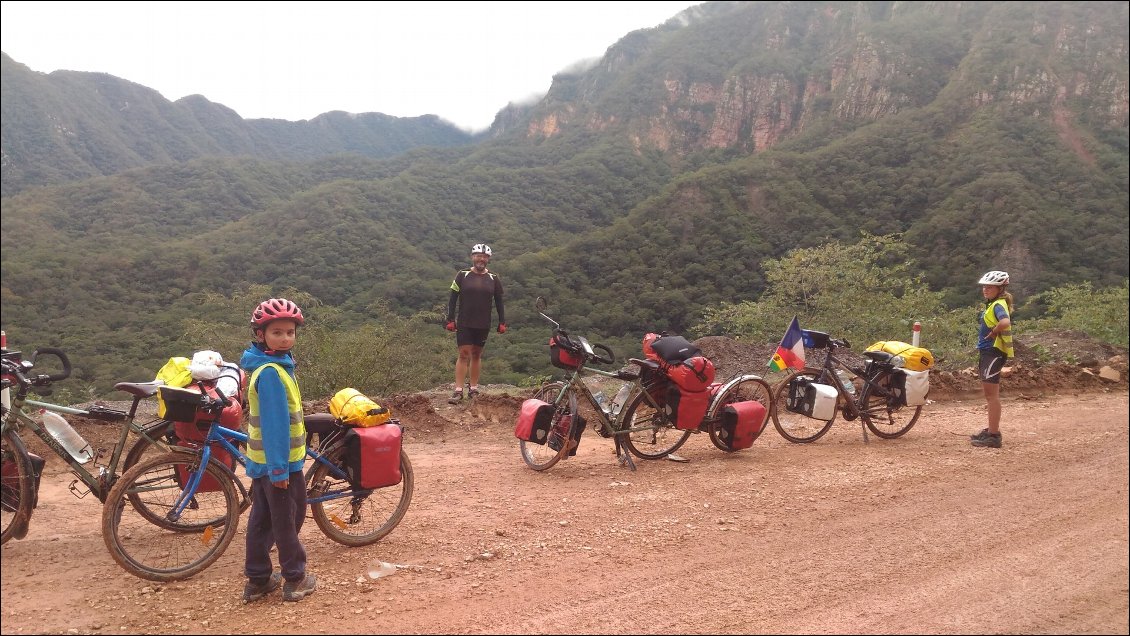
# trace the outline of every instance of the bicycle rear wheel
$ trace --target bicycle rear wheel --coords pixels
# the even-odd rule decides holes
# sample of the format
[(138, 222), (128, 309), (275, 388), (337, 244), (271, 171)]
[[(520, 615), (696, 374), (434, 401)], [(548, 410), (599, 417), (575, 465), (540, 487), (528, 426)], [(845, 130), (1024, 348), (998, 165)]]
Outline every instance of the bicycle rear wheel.
[(889, 389), (892, 370), (882, 370), (865, 387), (860, 398), (861, 410), (861, 419), (870, 431), (880, 438), (891, 439), (899, 437), (911, 429), (921, 414), (922, 406), (911, 407), (903, 405), (898, 397), (892, 394)]
[(571, 430), (564, 430), (563, 419), (569, 415), (570, 429), (578, 423), (574, 416), (578, 410), (578, 404), (576, 394), (570, 388), (563, 397), (560, 393), (565, 386), (564, 382), (554, 382), (543, 385), (533, 397), (551, 403), (557, 402), (550, 430), (545, 445), (519, 440), (521, 456), (526, 464), (535, 471), (545, 471), (554, 465), (569, 452)]
[(621, 442), (631, 453), (643, 459), (662, 459), (682, 446), (690, 436), (691, 431), (677, 429), (673, 419), (661, 408), (657, 408), (649, 402), (647, 393), (641, 390), (626, 406), (621, 426), (625, 429), (638, 428), (641, 429), (627, 434), (619, 434)]
[(160, 441), (170, 446), (176, 445), (177, 442), (174, 429), (174, 423), (168, 420), (158, 419), (143, 425), (142, 428), (146, 436), (137, 439), (127, 453), (122, 464), (122, 473), (137, 464), (144, 458), (154, 457), (167, 451), (153, 444), (150, 440), (152, 439)]
[[(308, 473), (307, 482), (309, 505), (314, 521), (326, 536), (343, 545), (354, 547), (369, 545), (387, 536), (402, 520), (410, 504), (414, 490), (414, 476), (412, 466), (403, 448), (400, 453), (401, 482), (394, 486), (372, 489), (355, 488), (345, 479), (344, 466), (346, 448), (343, 444), (337, 444), (323, 455), (338, 471), (323, 463), (317, 461)], [(329, 497), (323, 501), (313, 501), (324, 497)]]
[(807, 377), (814, 381), (818, 380), (821, 376), (821, 370), (807, 368), (791, 374), (779, 385), (772, 401), (772, 417), (776, 430), (787, 440), (794, 443), (810, 443), (822, 437), (831, 427), (835, 419), (835, 412), (832, 418), (826, 421), (808, 417), (801, 414), (788, 411), (785, 407), (788, 395), (788, 386), (790, 381), (797, 377)]
[(21, 440), (11, 430), (3, 433), (0, 451), (0, 520), (2, 520), (2, 544), (13, 538), (22, 538), (26, 532), (27, 523), (34, 503), (33, 481), (26, 450)]
[[(140, 462), (124, 473), (110, 490), (103, 508), (102, 523), (103, 538), (114, 560), (130, 573), (144, 579), (163, 582), (182, 580), (199, 573), (220, 557), (236, 535), (240, 510), (239, 492), (234, 483), (234, 476), (215, 462), (208, 462), (203, 475), (212, 479), (218, 490), (210, 492), (199, 490), (191, 495), (196, 507), (186, 507), (178, 519), (171, 518), (174, 507), (182, 495), (185, 476), (199, 469), (199, 454), (183, 451), (173, 451)], [(151, 511), (162, 510), (175, 525), (175, 530), (156, 525), (141, 510)], [(132, 498), (140, 498), (144, 505), (136, 509), (131, 502)]]
[(763, 431), (772, 411), (773, 400), (771, 388), (767, 381), (758, 376), (745, 376), (723, 388), (720, 394), (715, 398), (707, 415), (709, 437), (713, 444), (722, 451), (733, 452), (721, 438), (718, 423), (722, 411), (727, 405), (743, 401), (757, 401), (765, 408), (765, 419), (754, 435), (754, 442)]

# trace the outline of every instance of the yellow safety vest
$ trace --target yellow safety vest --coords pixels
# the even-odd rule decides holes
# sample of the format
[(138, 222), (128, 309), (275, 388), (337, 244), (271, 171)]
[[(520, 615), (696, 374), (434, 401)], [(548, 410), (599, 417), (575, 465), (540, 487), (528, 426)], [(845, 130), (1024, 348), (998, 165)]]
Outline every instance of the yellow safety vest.
[(289, 436), (290, 440), (288, 462), (303, 461), (305, 457), (306, 432), (303, 419), (301, 395), (297, 384), (294, 379), (280, 364), (268, 363), (256, 369), (251, 375), (248, 399), (250, 415), (248, 429), (249, 434), (247, 455), (250, 460), (256, 463), (265, 465), (267, 463), (262, 441), (262, 433), (260, 423), (260, 409), (257, 388), (257, 381), (260, 374), (265, 368), (271, 367), (275, 368), (286, 390), (290, 420)]
[[(1007, 358), (1014, 358), (1014, 353), (1012, 333), (1011, 327), (997, 334), (994, 340), (993, 346), (1006, 354)], [(989, 329), (993, 329), (999, 322), (995, 315), (994, 306), (1001, 305), (1008, 314), (1007, 302), (1003, 299), (996, 299), (987, 306), (983, 316), (984, 322)]]

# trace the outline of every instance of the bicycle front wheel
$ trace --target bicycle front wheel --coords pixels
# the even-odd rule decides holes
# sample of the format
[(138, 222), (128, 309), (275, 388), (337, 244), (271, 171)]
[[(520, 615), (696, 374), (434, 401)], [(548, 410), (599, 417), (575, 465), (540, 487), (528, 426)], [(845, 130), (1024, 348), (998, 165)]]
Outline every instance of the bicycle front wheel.
[(395, 486), (372, 489), (355, 488), (346, 480), (344, 466), (346, 449), (344, 444), (339, 444), (325, 452), (324, 458), (333, 466), (317, 461), (310, 470), (306, 480), (310, 510), (315, 522), (325, 535), (336, 542), (351, 547), (370, 545), (388, 535), (402, 520), (410, 504), (414, 490), (414, 476), (412, 466), (403, 448), (400, 453), (401, 482)]
[[(143, 579), (165, 582), (187, 579), (203, 570), (220, 557), (236, 535), (240, 510), (240, 497), (232, 474), (214, 462), (209, 462), (202, 477), (214, 491), (201, 488), (194, 493), (183, 491), (187, 478), (199, 469), (199, 454), (183, 451), (172, 451), (140, 462), (123, 474), (110, 490), (103, 508), (102, 523), (103, 538), (114, 560), (130, 573)], [(161, 510), (176, 529), (155, 525), (143, 511)], [(173, 510), (185, 496), (192, 502), (178, 516)], [(131, 502), (135, 498), (141, 498), (142, 506), (135, 508)]]
[[(552, 382), (541, 387), (533, 397), (556, 405), (550, 430), (545, 445), (519, 439), (521, 456), (526, 464), (535, 471), (543, 471), (552, 467), (566, 455), (570, 448), (572, 428), (577, 425), (577, 420), (574, 416), (578, 410), (578, 400), (572, 389), (567, 390), (563, 396), (562, 391), (566, 386), (564, 382)], [(562, 419), (569, 417), (570, 425), (566, 428)]]
[(649, 401), (647, 392), (642, 391), (637, 393), (625, 409), (621, 425), (621, 429), (640, 429), (627, 433), (617, 433), (623, 445), (633, 454), (643, 459), (662, 459), (682, 446), (690, 436), (691, 431), (676, 429), (674, 421), (662, 407), (658, 408)]
[(835, 411), (832, 418), (827, 421), (811, 418), (801, 414), (789, 411), (785, 408), (787, 400), (789, 383), (796, 377), (806, 377), (816, 382), (821, 376), (821, 371), (817, 369), (805, 369), (791, 374), (779, 385), (772, 401), (772, 416), (775, 427), (782, 437), (793, 443), (810, 443), (822, 437), (831, 427), (835, 419)]
[(0, 515), (2, 522), (2, 543), (6, 543), (17, 535), (23, 536), (34, 505), (33, 477), (31, 471), (26, 449), (20, 439), (11, 431), (3, 432), (0, 460)]
[(723, 409), (728, 405), (743, 401), (755, 401), (761, 404), (765, 410), (765, 419), (760, 424), (754, 436), (754, 441), (760, 436), (772, 411), (773, 400), (771, 388), (767, 381), (757, 376), (751, 375), (741, 377), (738, 381), (724, 386), (719, 394), (712, 403), (707, 416), (709, 436), (713, 444), (722, 451), (733, 452), (721, 437), (718, 423)]
[[(145, 436), (138, 438), (127, 454), (123, 464), (123, 473), (143, 460), (157, 456), (165, 452), (150, 440), (157, 440), (169, 446), (177, 446), (189, 448), (198, 448), (200, 443), (186, 442), (178, 439), (175, 430), (175, 423), (167, 420), (157, 420), (144, 426)], [(191, 532), (200, 531), (204, 526), (224, 523), (226, 511), (222, 512), (220, 516), (214, 519), (191, 518), (173, 521), (166, 516), (167, 510), (162, 508), (152, 510), (148, 507), (149, 501), (136, 493), (128, 494), (131, 504), (136, 511), (155, 525), (171, 530)], [(240, 514), (250, 507), (250, 497), (246, 496), (241, 484), (237, 484), (240, 494)]]
[(870, 431), (880, 438), (891, 439), (899, 437), (911, 429), (921, 414), (922, 406), (911, 407), (903, 405), (899, 397), (894, 395), (890, 390), (891, 370), (882, 370), (865, 387), (860, 397), (861, 411), (861, 419)]

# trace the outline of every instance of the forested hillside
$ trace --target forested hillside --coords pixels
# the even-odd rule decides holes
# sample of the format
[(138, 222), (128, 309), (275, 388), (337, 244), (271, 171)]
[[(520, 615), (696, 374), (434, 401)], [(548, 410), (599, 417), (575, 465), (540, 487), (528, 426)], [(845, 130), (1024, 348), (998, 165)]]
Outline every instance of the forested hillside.
[[(25, 190), (3, 199), (3, 326), (22, 343), (68, 347), (85, 381), (104, 384), (152, 371), (163, 359), (200, 345), (184, 338), (196, 318), (242, 325), (226, 305), (202, 302), (205, 291), (234, 299), (253, 285), (308, 294), (346, 331), (381, 321), (414, 320), (418, 336), (443, 340), (438, 314), (453, 272), (466, 265), (469, 245), (488, 241), (496, 252), (492, 266), (505, 280), (512, 333), (491, 339), (493, 374), (534, 375), (549, 367), (543, 351), (546, 328), (530, 310), (535, 295), (552, 297), (557, 316), (572, 328), (633, 344), (647, 330), (694, 330), (705, 309), (757, 299), (766, 286), (762, 264), (798, 248), (857, 243), (865, 234), (903, 236), (924, 284), (958, 308), (976, 301), (970, 285), (984, 269), (1009, 269), (1020, 299), (1060, 285), (1086, 281), (1100, 288), (1121, 286), (1128, 275), (1128, 24), (1126, 3), (844, 3), (711, 2), (691, 9), (659, 27), (626, 35), (589, 71), (558, 75), (540, 104), (501, 110), (487, 139), (422, 147), (419, 135), (390, 158), (336, 156), (301, 162), (193, 155), (186, 161), (154, 160), (108, 176)], [(331, 143), (306, 126), (312, 144), (341, 149), (356, 133), (327, 133)], [(9, 154), (9, 92), (11, 71), (4, 59), (4, 153)], [(76, 168), (49, 161), (33, 170), (80, 177)], [(19, 97), (37, 117), (48, 117), (43, 96)], [(255, 134), (278, 145), (284, 133), (258, 126)], [(71, 101), (83, 107), (83, 92), (77, 84)]]
[(404, 119), (378, 113), (352, 114), (341, 112), (326, 113), (308, 121), (293, 122), (267, 119), (244, 120), (230, 109), (196, 94), (171, 102), (154, 90), (107, 74), (66, 71), (37, 73), (0, 52), (0, 75), (3, 94), (1, 134), (4, 160), (0, 166), (4, 197), (38, 186), (51, 185), (116, 174), (132, 168), (189, 161), (203, 157), (227, 157), (246, 156), (279, 161), (308, 160), (340, 154), (354, 154), (377, 158), (390, 157), (420, 146), (455, 146), (471, 143), (474, 137), (431, 114)]

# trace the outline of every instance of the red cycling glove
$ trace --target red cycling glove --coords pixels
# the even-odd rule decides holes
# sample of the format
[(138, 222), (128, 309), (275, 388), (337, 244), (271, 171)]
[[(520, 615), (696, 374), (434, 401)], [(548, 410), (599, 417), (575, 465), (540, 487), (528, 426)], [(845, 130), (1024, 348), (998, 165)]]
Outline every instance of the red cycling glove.
[(497, 333), (502, 334), (506, 333), (506, 332), (508, 328), (506, 323), (500, 323), (497, 328)]
[(446, 330), (453, 332), (457, 331), (456, 330), (456, 322), (454, 321), (448, 321), (445, 326)]

